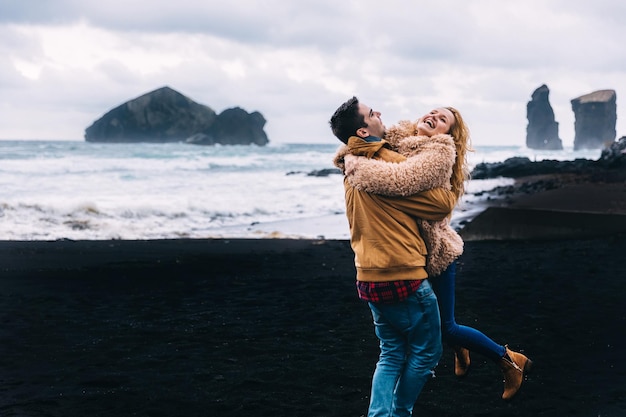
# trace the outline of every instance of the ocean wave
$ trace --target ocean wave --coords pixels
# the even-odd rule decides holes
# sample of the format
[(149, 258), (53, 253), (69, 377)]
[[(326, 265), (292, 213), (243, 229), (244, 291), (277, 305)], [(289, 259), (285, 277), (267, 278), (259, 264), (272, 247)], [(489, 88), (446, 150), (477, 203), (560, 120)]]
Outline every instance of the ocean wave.
[[(0, 141), (0, 186), (3, 192), (0, 198), (0, 240), (121, 239), (202, 238), (221, 236), (255, 237), (281, 234), (288, 228), (291, 236), (347, 236), (342, 175), (308, 176), (309, 172), (332, 168), (332, 159), (339, 144), (283, 144), (264, 147), (228, 146), (200, 147), (183, 144), (97, 144), (63, 141)], [(485, 196), (482, 191), (506, 184), (507, 179), (469, 181), (467, 194), (453, 216), (453, 223), (479, 208)], [(496, 162), (512, 156), (527, 156), (534, 151), (513, 147), (479, 147), (469, 156), (472, 162)], [(583, 153), (567, 150), (557, 155), (561, 157), (581, 157)], [(547, 152), (533, 157), (557, 157), (555, 153)], [(338, 219), (329, 222), (320, 219)]]

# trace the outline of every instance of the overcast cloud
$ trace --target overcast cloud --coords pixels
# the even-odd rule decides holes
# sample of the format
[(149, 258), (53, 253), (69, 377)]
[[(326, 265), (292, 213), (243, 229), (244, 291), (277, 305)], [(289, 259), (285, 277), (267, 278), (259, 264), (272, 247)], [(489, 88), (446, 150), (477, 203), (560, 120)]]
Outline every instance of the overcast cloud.
[(617, 93), (618, 113), (617, 136), (626, 135), (626, 116), (619, 103), (626, 92), (625, 2), (614, 0), (457, 0), (422, 1), (390, 0), (382, 2), (366, 0), (235, 0), (231, 2), (191, 0), (109, 0), (105, 2), (86, 0), (0, 0), (0, 139), (83, 139), (84, 129), (109, 110), (126, 101), (165, 85), (219, 112), (234, 106), (263, 113), (267, 121), (266, 130), (271, 142), (336, 143), (328, 128), (328, 119), (336, 107), (352, 95), (381, 112), (387, 126), (401, 119), (414, 119), (436, 106), (449, 105), (459, 108), (470, 125), (474, 145), (525, 145), (526, 105), (535, 89), (546, 83), (565, 147), (574, 144), (574, 117), (569, 100), (597, 90), (614, 89)]

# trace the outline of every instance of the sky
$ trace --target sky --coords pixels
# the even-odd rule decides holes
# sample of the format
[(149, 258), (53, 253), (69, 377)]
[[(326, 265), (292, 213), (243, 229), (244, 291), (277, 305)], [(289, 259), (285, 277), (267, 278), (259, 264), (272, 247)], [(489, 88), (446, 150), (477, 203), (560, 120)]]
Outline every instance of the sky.
[(114, 107), (165, 85), (218, 112), (237, 106), (249, 112), (260, 111), (267, 121), (265, 129), (271, 143), (338, 143), (329, 130), (328, 120), (337, 107), (352, 96), (382, 113), (383, 122), (389, 126), (403, 119), (413, 120), (438, 106), (455, 106), (470, 126), (473, 145), (525, 145), (527, 121), (526, 108), (534, 90), (545, 83), (564, 146), (573, 146), (575, 120), (570, 100), (598, 90), (611, 89), (617, 93), (617, 138), (626, 135), (626, 114), (619, 103), (626, 92), (626, 2), (619, 0), (382, 0), (231, 0), (123, 0), (0, 0), (0, 125), (0, 139), (84, 140), (84, 130)]

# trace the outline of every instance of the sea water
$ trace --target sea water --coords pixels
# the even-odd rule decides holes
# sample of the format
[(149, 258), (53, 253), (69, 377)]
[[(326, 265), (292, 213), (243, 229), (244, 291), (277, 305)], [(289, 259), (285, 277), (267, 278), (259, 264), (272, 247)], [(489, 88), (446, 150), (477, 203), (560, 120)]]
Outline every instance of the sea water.
[[(334, 168), (332, 161), (338, 144), (271, 144), (267, 146), (200, 146), (181, 143), (157, 144), (98, 144), (76, 141), (25, 141), (0, 141), (0, 240), (59, 240), (222, 238), (301, 237), (306, 238), (348, 239), (349, 235), (345, 214), (342, 176), (337, 174), (321, 176), (308, 175), (315, 171)], [(539, 151), (513, 146), (477, 146), (469, 156), (471, 164), (502, 161), (513, 156), (525, 156), (533, 160), (572, 160), (577, 158), (598, 159), (601, 150), (585, 151)], [(471, 180), (467, 186), (468, 193), (453, 214), (453, 224), (459, 225), (463, 218), (472, 217), (481, 206), (479, 192), (512, 183), (511, 179), (499, 178), (487, 180)]]

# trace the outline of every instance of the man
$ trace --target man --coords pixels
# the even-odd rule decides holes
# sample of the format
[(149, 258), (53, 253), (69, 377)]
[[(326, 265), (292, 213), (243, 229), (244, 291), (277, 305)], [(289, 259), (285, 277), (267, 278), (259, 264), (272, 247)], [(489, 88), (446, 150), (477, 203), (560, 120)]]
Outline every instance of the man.
[[(376, 334), (380, 341), (380, 354), (373, 377), (368, 417), (387, 416), (410, 417), (415, 403), (424, 385), (429, 378), (442, 353), (440, 319), (436, 298), (426, 277), (426, 248), (419, 231), (416, 218), (431, 220), (443, 220), (452, 210), (456, 200), (452, 192), (441, 188), (431, 190), (408, 197), (386, 197), (361, 191), (350, 186), (344, 177), (346, 209), (351, 235), (351, 245), (354, 252), (357, 275), (357, 290), (360, 298), (367, 301), (372, 313)], [(330, 125), (335, 136), (347, 145), (338, 150), (334, 163), (343, 170), (343, 157), (358, 148), (359, 154), (371, 155), (386, 150), (388, 143), (384, 141), (385, 127), (381, 119), (381, 113), (373, 110), (353, 97), (338, 108), (331, 118)]]

